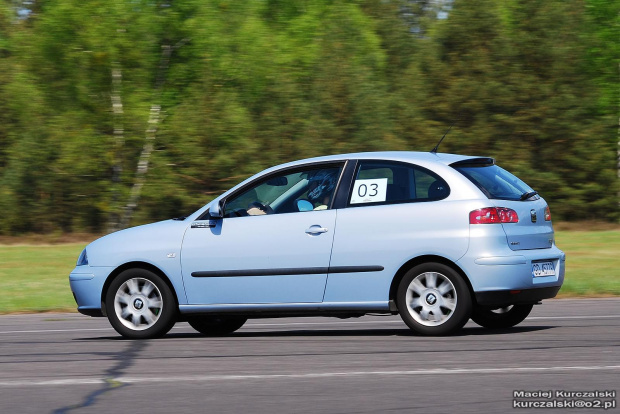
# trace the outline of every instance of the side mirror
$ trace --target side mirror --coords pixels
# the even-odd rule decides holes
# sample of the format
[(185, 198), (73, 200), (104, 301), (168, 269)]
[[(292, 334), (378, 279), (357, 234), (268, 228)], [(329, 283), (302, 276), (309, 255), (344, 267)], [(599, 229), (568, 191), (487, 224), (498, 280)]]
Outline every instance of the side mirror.
[(303, 199), (301, 199), (297, 201), (297, 207), (300, 212), (307, 211), (312, 211), (314, 208), (313, 204), (307, 200)]
[(222, 218), (223, 215), (222, 210), (221, 200), (216, 203), (213, 204), (209, 209), (209, 216), (212, 218)]

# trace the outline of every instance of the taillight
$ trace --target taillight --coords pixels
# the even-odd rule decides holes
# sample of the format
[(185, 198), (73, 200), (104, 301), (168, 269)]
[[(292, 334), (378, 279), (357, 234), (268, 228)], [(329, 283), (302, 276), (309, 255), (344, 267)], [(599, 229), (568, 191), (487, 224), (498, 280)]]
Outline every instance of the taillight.
[(497, 207), (490, 207), (476, 210), (470, 212), (469, 217), (470, 224), (482, 224), (505, 223), (516, 223), (519, 221), (517, 212), (509, 208)]
[(546, 206), (544, 212), (545, 217), (545, 221), (551, 221), (551, 217), (550, 210), (549, 206)]
[(497, 208), (498, 214), (499, 214), (501, 223), (517, 223), (519, 220), (517, 212), (511, 209), (507, 208)]

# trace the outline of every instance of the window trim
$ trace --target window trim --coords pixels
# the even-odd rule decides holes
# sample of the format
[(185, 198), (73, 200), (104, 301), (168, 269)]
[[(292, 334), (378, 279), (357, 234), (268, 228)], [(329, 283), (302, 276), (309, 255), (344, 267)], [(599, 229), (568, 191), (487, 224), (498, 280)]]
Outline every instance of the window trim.
[[(451, 188), (445, 179), (438, 174), (429, 169), (413, 163), (381, 159), (365, 159), (361, 160), (356, 160), (357, 162), (353, 173), (350, 180), (350, 187), (346, 199), (346, 208), (353, 208), (375, 206), (392, 205), (410, 203), (419, 203), (440, 201), (446, 199), (451, 193)], [(350, 202), (355, 180), (359, 172), (359, 170), (364, 163), (374, 163), (372, 162), (404, 166), (405, 167), (416, 169), (426, 173), (431, 176), (435, 176), (442, 180), (445, 184), (447, 189), (447, 193), (444, 197), (435, 199), (416, 199), (365, 203), (350, 204)]]
[(347, 161), (342, 174), (341, 179), (336, 188), (336, 192), (332, 202), (332, 209), (337, 209), (346, 208), (352, 191), (354, 180), (354, 176), (360, 160), (354, 159), (347, 160)]
[[(219, 200), (221, 207), (222, 213), (224, 213), (226, 205), (230, 199), (235, 197), (243, 193), (253, 187), (257, 186), (270, 179), (276, 176), (291, 174), (300, 171), (312, 170), (332, 167), (336, 166), (341, 168), (340, 174), (338, 179), (330, 205), (327, 210), (333, 209), (334, 202), (342, 180), (345, 170), (346, 172), (348, 160), (335, 160), (333, 161), (326, 161), (297, 165), (283, 168), (261, 176), (237, 189), (233, 192)], [(196, 220), (204, 220), (209, 219), (209, 209), (199, 216)], [(237, 218), (241, 218), (239, 217), (222, 217), (222, 219)], [(248, 216), (251, 217), (261, 217), (259, 216)], [(280, 213), (283, 214), (291, 214), (289, 213)]]

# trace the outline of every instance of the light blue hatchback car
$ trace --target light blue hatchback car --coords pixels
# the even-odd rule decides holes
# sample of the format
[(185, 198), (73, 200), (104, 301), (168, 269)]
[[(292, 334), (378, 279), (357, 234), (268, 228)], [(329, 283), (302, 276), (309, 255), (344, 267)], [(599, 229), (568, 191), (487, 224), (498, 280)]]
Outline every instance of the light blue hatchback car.
[(495, 164), (492, 158), (436, 153), (402, 152), (377, 152), (328, 156), (297, 161), (270, 168), (242, 182), (189, 216), (123, 230), (96, 240), (85, 248), (69, 278), (79, 312), (92, 316), (105, 316), (121, 335), (131, 338), (151, 338), (166, 334), (177, 321), (188, 321), (193, 328), (206, 335), (224, 335), (239, 329), (248, 318), (287, 316), (314, 316), (357, 317), (369, 313), (399, 314), (412, 331), (425, 335), (445, 335), (457, 331), (470, 319), (487, 328), (509, 328), (524, 320), (538, 301), (556, 296), (564, 280), (565, 254), (556, 247), (548, 204), (524, 182)]

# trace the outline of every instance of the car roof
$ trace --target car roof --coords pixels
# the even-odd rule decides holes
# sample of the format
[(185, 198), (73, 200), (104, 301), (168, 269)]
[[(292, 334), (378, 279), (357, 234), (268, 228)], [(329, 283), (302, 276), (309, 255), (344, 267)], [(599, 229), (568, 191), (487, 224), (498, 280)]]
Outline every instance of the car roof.
[(387, 160), (407, 162), (411, 162), (415, 161), (419, 162), (432, 163), (434, 162), (446, 165), (469, 159), (482, 158), (478, 156), (472, 156), (444, 153), (419, 152), (409, 151), (383, 151), (379, 152), (369, 152), (349, 153), (309, 158), (291, 162), (273, 167), (273, 169), (310, 163), (315, 163), (353, 159), (360, 159)]

